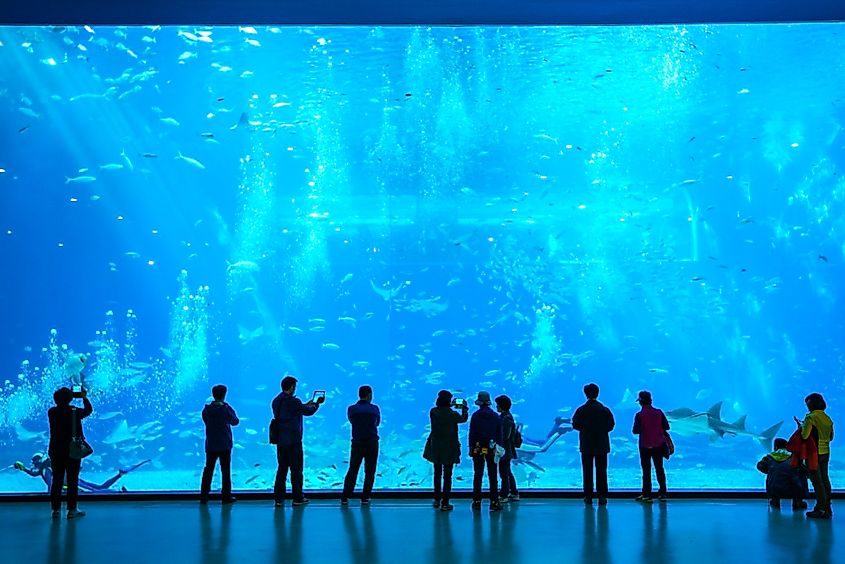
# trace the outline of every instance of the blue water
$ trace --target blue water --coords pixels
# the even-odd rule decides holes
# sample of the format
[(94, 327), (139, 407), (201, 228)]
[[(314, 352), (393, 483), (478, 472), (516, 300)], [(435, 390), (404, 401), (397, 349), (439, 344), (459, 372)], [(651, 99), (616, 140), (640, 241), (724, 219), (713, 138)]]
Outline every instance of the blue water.
[[(0, 447), (0, 491), (44, 491), (43, 483), (11, 467), (46, 449), (46, 412), (54, 389), (70, 382), (81, 353), (95, 411), (85, 430), (96, 451), (83, 465), (83, 478), (103, 480), (121, 468), (151, 460), (115, 485), (132, 490), (196, 490), (203, 461), (203, 427), (198, 415), (214, 383), (224, 382), (243, 423), (235, 429), (234, 488), (264, 490), (272, 484), (276, 455), (265, 439), (271, 401), (287, 372), (300, 378), (299, 396), (327, 389), (327, 404), (306, 423), (306, 488), (338, 488), (349, 452), (345, 413), (362, 383), (372, 384), (383, 418), (378, 488), (428, 487), (430, 468), (421, 457), (430, 407), (441, 387), (472, 400), (479, 390), (509, 394), (526, 437), (539, 439), (583, 401), (582, 385), (594, 380), (618, 421), (612, 437), (611, 488), (639, 487), (636, 441), (630, 432), (638, 390), (647, 388), (664, 411), (686, 408), (700, 415), (721, 401), (718, 417), (730, 423), (747, 414), (745, 430), (719, 437), (704, 416), (673, 419), (677, 453), (668, 464), (669, 488), (750, 488), (763, 484), (753, 466), (773, 434), (788, 436), (807, 392), (823, 392), (835, 420), (843, 390), (843, 260), (845, 256), (845, 106), (843, 25), (569, 28), (0, 28), (0, 294)], [(549, 450), (515, 467), (521, 488), (572, 488), (580, 484), (576, 433), (565, 433)], [(833, 452), (833, 486), (845, 474)], [(471, 472), (465, 456), (457, 485), (465, 485)]]

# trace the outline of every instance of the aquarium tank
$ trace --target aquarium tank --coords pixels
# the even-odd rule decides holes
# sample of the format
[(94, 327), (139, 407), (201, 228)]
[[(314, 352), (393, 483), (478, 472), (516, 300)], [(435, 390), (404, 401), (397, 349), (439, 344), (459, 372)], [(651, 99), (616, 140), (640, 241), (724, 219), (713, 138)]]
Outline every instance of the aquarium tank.
[[(362, 384), (370, 384), (382, 413), (377, 489), (421, 490), (431, 487), (431, 466), (421, 457), (435, 398), (442, 388), (472, 402), (481, 390), (510, 396), (526, 442), (513, 469), (520, 489), (580, 489), (579, 441), (568, 420), (583, 400), (583, 385), (595, 381), (616, 419), (610, 463), (610, 489), (638, 489), (641, 471), (632, 427), (638, 391), (649, 390), (669, 418), (677, 451), (667, 464), (669, 490), (762, 490), (764, 477), (754, 468), (776, 436), (790, 436), (809, 392), (824, 393), (835, 421), (844, 396), (845, 154), (845, 28), (838, 24), (608, 27), (274, 27), (270, 26), (0, 27), (0, 386), (0, 492), (46, 492), (37, 467), (45, 462), (52, 391), (83, 379), (95, 409), (84, 430), (96, 453), (83, 462), (82, 479), (98, 484), (117, 476), (109, 491), (198, 491), (204, 459), (204, 429), (200, 414), (214, 384), (224, 383), (242, 423), (234, 429), (233, 477), (235, 490), (269, 491), (277, 464), (267, 437), (273, 399), (285, 374), (296, 375), (302, 399), (326, 389), (328, 401), (305, 424), (305, 487), (339, 491), (349, 456), (350, 429), (345, 414)], [(456, 488), (467, 488), (472, 478), (464, 424)], [(834, 488), (845, 479), (845, 468), (834, 452), (831, 469)]]

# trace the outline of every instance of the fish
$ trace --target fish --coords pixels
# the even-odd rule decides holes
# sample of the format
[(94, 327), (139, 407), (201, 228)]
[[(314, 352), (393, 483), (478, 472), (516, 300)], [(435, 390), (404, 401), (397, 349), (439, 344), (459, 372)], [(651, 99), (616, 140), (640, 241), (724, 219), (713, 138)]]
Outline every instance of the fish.
[(65, 177), (66, 179), (65, 184), (74, 183), (90, 183), (96, 181), (96, 177), (92, 176), (79, 176), (71, 178), (69, 177)]
[(250, 26), (239, 26), (237, 31), (247, 34), (257, 35), (258, 33), (257, 31), (254, 27)]
[(134, 167), (133, 164), (126, 153), (125, 148), (122, 148), (121, 155), (127, 168), (131, 171), (134, 171)]
[(711, 442), (722, 438), (726, 435), (735, 436), (743, 435), (751, 437), (766, 449), (770, 449), (774, 438), (782, 425), (783, 421), (777, 423), (759, 433), (749, 431), (746, 427), (746, 415), (742, 416), (733, 423), (722, 420), (721, 416), (722, 400), (703, 413), (684, 407), (664, 412), (671, 425), (672, 431), (683, 436), (690, 436), (698, 434), (705, 434), (710, 438)]
[(174, 118), (170, 117), (166, 117), (164, 118), (160, 118), (160, 121), (165, 124), (173, 126), (180, 126), (180, 123)]
[(323, 349), (332, 350), (339, 350), (340, 346), (336, 344), (332, 343), (323, 343), (322, 346)]
[(828, 263), (829, 262), (827, 257), (825, 255), (819, 254), (818, 257), (818, 259), (826, 263)]
[(348, 317), (339, 317), (338, 320), (349, 325), (354, 328), (356, 328), (357, 323), (356, 319), (346, 316)]
[(194, 158), (183, 155), (180, 151), (175, 158), (179, 159), (191, 165), (192, 166), (201, 170), (205, 170), (207, 168), (200, 161)]
[(100, 170), (108, 170), (112, 171), (117, 170), (121, 170), (125, 167), (124, 166), (123, 164), (113, 163), (109, 163), (107, 164), (98, 166)]
[(18, 111), (27, 116), (36, 119), (40, 118), (40, 115), (30, 108), (26, 107), (20, 107), (19, 106)]
[(184, 51), (183, 53), (179, 55), (178, 60), (180, 61), (184, 61), (190, 58), (194, 58), (198, 57), (196, 52), (188, 51)]

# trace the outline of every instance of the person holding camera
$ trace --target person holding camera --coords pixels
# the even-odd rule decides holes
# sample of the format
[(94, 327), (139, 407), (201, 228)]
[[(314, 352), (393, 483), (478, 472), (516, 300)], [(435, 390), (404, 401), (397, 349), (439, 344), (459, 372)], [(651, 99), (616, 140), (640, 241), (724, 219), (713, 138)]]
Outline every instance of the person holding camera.
[(379, 437), (377, 428), (380, 423), (380, 409), (372, 403), (373, 391), (369, 385), (359, 387), (359, 402), (348, 407), (347, 416), (352, 428), (351, 450), (349, 468), (344, 481), (344, 487), (341, 499), (341, 505), (348, 505), (348, 500), (353, 491), (362, 461), (365, 467), (365, 475), (361, 502), (362, 506), (369, 505), (375, 477), (379, 447)]
[(233, 440), (231, 427), (239, 425), (239, 419), (235, 411), (225, 400), (228, 388), (223, 384), (212, 387), (212, 393), (213, 401), (202, 409), (202, 418), (206, 428), (206, 438), (205, 443), (206, 461), (202, 476), (200, 503), (207, 505), (215, 466), (219, 459), (222, 477), (222, 504), (232, 504), (237, 500), (232, 496), (231, 471), (231, 455), (233, 447)]
[(302, 440), (303, 436), (303, 417), (314, 415), (325, 399), (325, 391), (319, 396), (317, 392), (313, 399), (305, 403), (295, 396), (297, 379), (292, 376), (285, 376), (281, 382), (282, 391), (272, 402), (273, 421), (270, 425), (275, 425), (275, 432), (271, 438), (276, 441), (278, 466), (274, 487), (275, 507), (282, 507), (285, 495), (288, 471), (290, 471), (293, 506), (303, 506), (311, 501), (303, 496), (303, 470), (304, 460)]
[(581, 454), (583, 481), (584, 503), (592, 506), (593, 490), (593, 473), (595, 469), (595, 488), (598, 498), (598, 505), (606, 505), (608, 492), (607, 462), (610, 449), (609, 433), (615, 428), (615, 421), (611, 410), (597, 400), (599, 393), (598, 385), (591, 383), (584, 386), (584, 393), (587, 400), (583, 405), (576, 409), (571, 421), (573, 428), (579, 432), (579, 446)]
[(492, 403), (488, 392), (480, 391), (475, 402), (479, 408), (472, 416), (469, 429), (469, 436), (470, 454), (473, 460), (474, 475), (473, 484), (473, 496), (472, 509), (477, 512), (481, 507), (481, 490), (485, 466), (487, 471), (490, 493), (490, 511), (498, 511), (503, 508), (498, 499), (498, 477), (496, 457), (496, 448), (502, 446), (502, 427), (500, 417), (490, 407)]
[(468, 407), (466, 401), (459, 399), (453, 401), (453, 395), (447, 390), (441, 390), (438, 394), (435, 407), (430, 410), (431, 431), (426, 442), (423, 455), (424, 459), (432, 463), (434, 467), (434, 508), (443, 511), (453, 511), (453, 506), (449, 503), (451, 490), (453, 466), (460, 463), (460, 444), (458, 434), (458, 425), (468, 421)]
[[(52, 473), (51, 496), (52, 518), (60, 517), (63, 487), (67, 482), (67, 518), (71, 519), (85, 516), (85, 512), (79, 511), (77, 505), (81, 464), (81, 458), (72, 458), (70, 450), (71, 442), (76, 438), (84, 438), (82, 420), (93, 413), (93, 407), (87, 397), (87, 390), (81, 386), (74, 386), (75, 390), (65, 387), (58, 389), (53, 396), (55, 406), (48, 409), (49, 429), (49, 444), (48, 453), (51, 463)], [(71, 405), (74, 398), (82, 398), (84, 408), (80, 409)]]

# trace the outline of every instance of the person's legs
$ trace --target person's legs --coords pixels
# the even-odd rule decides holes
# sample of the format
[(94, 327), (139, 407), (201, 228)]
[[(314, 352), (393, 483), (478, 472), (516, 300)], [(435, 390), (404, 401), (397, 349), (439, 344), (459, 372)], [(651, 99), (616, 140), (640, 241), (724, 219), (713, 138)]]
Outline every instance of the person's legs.
[(511, 459), (503, 457), (499, 462), (498, 469), (501, 482), (501, 486), (499, 494), (499, 498), (507, 498), (510, 494), (510, 475), (511, 477), (510, 467)]
[(232, 498), (231, 464), (231, 449), (218, 453), (219, 457), (222, 477), (222, 490), (221, 492), (223, 500), (228, 500)]
[(57, 511), (61, 510), (61, 501), (65, 479), (67, 463), (67, 458), (62, 459), (51, 456), (52, 474), (52, 480), (50, 493), (51, 495), (51, 507), (53, 511)]
[(498, 476), (497, 465), (493, 456), (489, 454), (486, 458), (486, 462), (490, 494), (491, 502), (498, 502)]
[(286, 494), (286, 485), (289, 466), (289, 456), (288, 449), (281, 445), (277, 445), (277, 461), (278, 465), (274, 487), (274, 497), (276, 502), (279, 503), (283, 502)]
[(832, 500), (831, 493), (831, 484), (829, 474), (829, 463), (830, 455), (828, 452), (827, 454), (819, 455), (819, 461), (820, 481), (823, 487), (823, 490), (825, 494), (825, 511), (831, 511), (831, 504)]
[(608, 494), (608, 480), (607, 473), (608, 453), (598, 453), (594, 455), (595, 459), (596, 485), (596, 490), (597, 496), (601, 499), (606, 499)]
[(473, 480), (473, 501), (481, 502), (481, 490), (485, 463), (483, 455), (472, 456), (474, 473)]
[(509, 470), (510, 493), (511, 496), (518, 496), (519, 494), (516, 481), (512, 470), (513, 469)]
[(642, 474), (642, 495), (649, 498), (652, 492), (651, 471), (651, 457), (648, 449), (642, 447), (639, 449)]
[(434, 469), (434, 498), (435, 502), (439, 502), (441, 499), (441, 478), (443, 473), (444, 465), (433, 463)]
[(206, 457), (205, 466), (202, 473), (200, 494), (201, 500), (207, 500), (210, 493), (212, 479), (215, 465), (219, 454), (215, 452), (206, 452)]
[(364, 471), (365, 475), (363, 489), (363, 499), (371, 499), (376, 472), (379, 449), (379, 442), (375, 439), (366, 444), (366, 449), (364, 455)]
[(341, 499), (346, 500), (352, 495), (364, 455), (364, 449), (362, 444), (358, 442), (352, 442), (350, 456), (349, 467), (344, 480), (344, 487)]
[(443, 485), (442, 496), (443, 494), (442, 503), (444, 505), (448, 505), (450, 497), (452, 482), (453, 464), (446, 464), (442, 466), (444, 471), (443, 476)]
[(651, 458), (655, 468), (655, 472), (659, 488), (658, 491), (658, 495), (665, 495), (667, 492), (666, 478), (663, 463), (664, 460), (661, 448), (651, 449)]
[(588, 452), (581, 452), (582, 475), (583, 491), (585, 500), (591, 500), (593, 496), (593, 455)]
[(303, 475), (304, 461), (303, 446), (301, 442), (298, 442), (291, 446), (290, 466), (292, 494), (294, 500), (300, 500), (304, 498), (303, 489), (303, 485), (304, 479)]
[(67, 508), (69, 512), (77, 510), (77, 505), (79, 485), (79, 476), (81, 469), (81, 460), (73, 459), (68, 459), (66, 464), (67, 484)]

